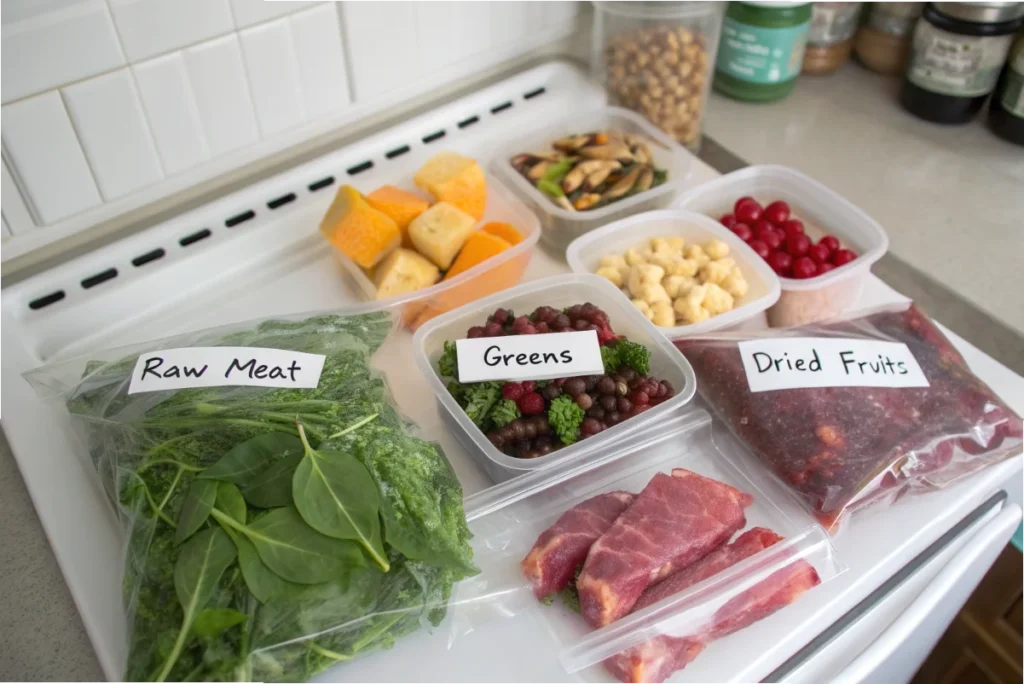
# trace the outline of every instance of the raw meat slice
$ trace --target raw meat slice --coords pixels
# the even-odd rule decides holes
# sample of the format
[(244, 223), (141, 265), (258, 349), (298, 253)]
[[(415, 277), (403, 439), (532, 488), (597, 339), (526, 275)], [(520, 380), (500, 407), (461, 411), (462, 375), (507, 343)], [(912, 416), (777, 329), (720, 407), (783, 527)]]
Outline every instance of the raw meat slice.
[(683, 591), (691, 586), (708, 578), (782, 540), (781, 536), (766, 528), (756, 527), (743, 533), (731, 543), (718, 548), (697, 562), (669, 576), (657, 584), (645, 590), (630, 612), (635, 612), (675, 594)]
[(635, 499), (635, 494), (623, 491), (615, 491), (598, 495), (580, 503), (562, 514), (554, 524), (540, 535), (529, 553), (521, 563), (522, 574), (531, 582), (535, 596), (540, 599), (564, 589), (572, 579), (576, 570), (584, 561), (591, 546)]
[[(698, 634), (686, 637), (659, 636), (604, 661), (607, 670), (622, 682), (661, 682), (693, 660), (708, 643), (746, 627), (795, 601), (805, 592), (821, 582), (813, 567), (802, 558), (791, 563), (724, 604), (715, 614), (707, 627)], [(767, 547), (781, 539), (769, 530), (754, 528), (738, 538), (735, 542), (718, 550), (701, 562), (677, 574), (690, 576), (691, 582), (678, 581), (681, 590), (724, 569), (758, 551), (763, 542)], [(674, 575), (660, 584), (665, 584), (677, 576)], [(732, 561), (722, 565), (727, 558)], [(661, 600), (666, 594), (654, 600)]]
[(632, 504), (592, 546), (577, 582), (581, 611), (588, 623), (595, 627), (602, 627), (628, 613), (646, 588), (672, 572), (698, 560), (723, 543), (746, 524), (743, 509), (752, 502), (752, 497), (729, 486), (683, 469), (674, 469), (672, 475), (656, 474)]

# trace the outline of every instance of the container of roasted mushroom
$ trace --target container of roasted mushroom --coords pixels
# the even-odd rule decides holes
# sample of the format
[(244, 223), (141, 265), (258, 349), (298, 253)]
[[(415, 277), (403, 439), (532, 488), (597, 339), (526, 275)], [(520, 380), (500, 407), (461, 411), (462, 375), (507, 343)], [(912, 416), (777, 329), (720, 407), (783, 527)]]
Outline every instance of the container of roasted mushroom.
[(636, 113), (616, 107), (607, 107), (592, 112), (570, 117), (541, 131), (537, 131), (507, 146), (495, 159), (495, 170), (542, 221), (542, 243), (561, 252), (576, 238), (607, 223), (635, 213), (668, 206), (678, 192), (684, 188), (691, 170), (693, 155)]

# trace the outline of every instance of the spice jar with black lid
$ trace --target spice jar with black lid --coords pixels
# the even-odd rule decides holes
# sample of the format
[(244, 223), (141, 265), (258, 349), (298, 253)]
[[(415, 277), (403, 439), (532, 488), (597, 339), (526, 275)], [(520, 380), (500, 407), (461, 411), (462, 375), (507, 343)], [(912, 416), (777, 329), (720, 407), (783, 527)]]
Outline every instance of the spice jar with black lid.
[(911, 53), (900, 97), (903, 107), (921, 118), (938, 123), (953, 124), (969, 122), (980, 111), (995, 85), (1016, 31), (1024, 24), (1024, 2), (980, 2), (927, 3), (915, 29)]
[(989, 105), (989, 127), (997, 136), (1014, 143), (1024, 146), (1024, 33), (1023, 31), (1011, 50), (1009, 57), (998, 82)]

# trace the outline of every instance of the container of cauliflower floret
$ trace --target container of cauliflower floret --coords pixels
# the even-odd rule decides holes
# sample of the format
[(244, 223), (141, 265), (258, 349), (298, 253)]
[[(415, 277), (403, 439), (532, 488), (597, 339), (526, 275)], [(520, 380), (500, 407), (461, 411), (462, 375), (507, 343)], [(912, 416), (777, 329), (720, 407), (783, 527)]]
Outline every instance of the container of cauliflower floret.
[(743, 327), (766, 327), (764, 312), (780, 298), (781, 286), (777, 274), (741, 239), (709, 216), (682, 210), (660, 210), (640, 214), (614, 222), (577, 238), (568, 247), (566, 256), (569, 267), (576, 273), (595, 273), (611, 281), (653, 323), (670, 339), (716, 330)]

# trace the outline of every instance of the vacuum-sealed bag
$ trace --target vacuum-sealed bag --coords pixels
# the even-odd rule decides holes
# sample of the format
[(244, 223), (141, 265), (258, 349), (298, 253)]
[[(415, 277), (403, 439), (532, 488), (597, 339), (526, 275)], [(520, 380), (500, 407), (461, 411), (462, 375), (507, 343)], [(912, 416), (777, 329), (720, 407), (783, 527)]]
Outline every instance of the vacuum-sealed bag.
[(373, 355), (393, 332), (396, 320), (389, 312), (274, 320), (193, 334), (97, 355), (98, 361), (75, 360), (34, 371), (28, 377), (39, 389), (59, 395), (84, 429), (91, 460), (124, 525), (126, 549), (123, 587), (129, 638), (126, 680), (267, 680), (304, 681), (329, 666), (393, 644), (398, 637), (443, 620), (454, 582), (475, 573), (460, 485), (439, 446), (417, 437), (415, 426), (400, 415), (382, 377), (370, 366)]
[(700, 394), (764, 464), (791, 487), (828, 529), (834, 529), (844, 513), (874, 502), (892, 502), (909, 491), (939, 489), (960, 477), (1021, 452), (1023, 421), (978, 378), (936, 325), (913, 305), (901, 310), (878, 311), (853, 319), (792, 328), (704, 335), (674, 342), (695, 368)]

